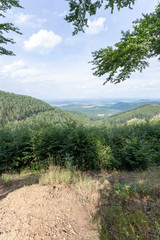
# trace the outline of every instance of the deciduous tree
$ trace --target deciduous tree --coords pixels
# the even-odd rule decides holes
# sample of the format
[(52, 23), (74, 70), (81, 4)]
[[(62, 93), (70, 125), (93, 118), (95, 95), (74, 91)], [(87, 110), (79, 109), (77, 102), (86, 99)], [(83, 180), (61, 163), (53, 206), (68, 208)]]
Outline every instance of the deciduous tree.
[(125, 80), (130, 77), (133, 72), (138, 71), (142, 72), (142, 70), (149, 66), (149, 59), (152, 57), (157, 57), (160, 61), (160, 5), (159, 3), (154, 12), (149, 14), (143, 15), (143, 18), (136, 20), (133, 24), (133, 32), (128, 31), (124, 32), (122, 30), (122, 36), (121, 41), (115, 44), (114, 48), (110, 46), (104, 49), (101, 49), (92, 53), (93, 57), (93, 61), (91, 63), (96, 66), (93, 69), (95, 70), (94, 75), (99, 77), (105, 74), (108, 74), (105, 83), (110, 81), (112, 83), (118, 83)]
[[(10, 31), (14, 32), (18, 34), (22, 34), (21, 33), (17, 27), (15, 27), (13, 23), (0, 23), (0, 55), (12, 55), (10, 56), (16, 55), (12, 52), (14, 51), (7, 50), (4, 46), (3, 48), (3, 44), (7, 44), (9, 43), (13, 44), (15, 43), (13, 39), (8, 37), (4, 36), (4, 33), (9, 33)], [(1, 17), (5, 18), (5, 14), (7, 10), (11, 9), (13, 7), (17, 7), (21, 8), (23, 7), (19, 4), (19, 0), (1, 0), (0, 3), (0, 17), (3, 18)]]
[[(94, 66), (94, 75), (100, 77), (107, 74), (106, 80), (104, 84), (110, 81), (112, 83), (118, 83), (125, 80), (130, 77), (133, 72), (138, 71), (142, 72), (142, 70), (149, 66), (149, 59), (152, 57), (157, 57), (160, 61), (160, 2), (153, 13), (142, 15), (142, 18), (137, 20), (133, 22), (133, 32), (127, 31), (122, 31), (122, 36), (119, 42), (114, 45), (114, 47), (108, 46), (92, 53), (93, 59), (91, 62)], [(66, 21), (73, 23), (74, 29), (73, 35), (76, 34), (80, 31), (84, 31), (84, 27), (86, 27), (88, 20), (88, 16), (95, 15), (98, 8), (104, 7), (105, 9), (110, 8), (112, 13), (115, 7), (119, 10), (124, 7), (128, 7), (131, 8), (134, 4), (136, 0), (125, 0), (127, 1), (119, 0), (101, 0), (97, 1), (87, 0), (65, 0), (69, 2), (70, 10), (69, 15), (65, 16)]]
[(95, 1), (91, 0), (65, 0), (69, 2), (69, 13), (65, 18), (66, 21), (73, 24), (74, 28), (73, 35), (77, 34), (79, 31), (83, 31), (84, 33), (84, 27), (87, 27), (88, 17), (89, 16), (96, 15), (98, 9), (104, 7), (104, 9), (108, 9), (109, 8), (111, 9), (111, 13), (113, 13), (114, 8), (117, 8), (119, 11), (121, 8), (128, 7), (130, 8), (134, 5), (135, 1), (136, 0), (104, 0), (99, 0)]

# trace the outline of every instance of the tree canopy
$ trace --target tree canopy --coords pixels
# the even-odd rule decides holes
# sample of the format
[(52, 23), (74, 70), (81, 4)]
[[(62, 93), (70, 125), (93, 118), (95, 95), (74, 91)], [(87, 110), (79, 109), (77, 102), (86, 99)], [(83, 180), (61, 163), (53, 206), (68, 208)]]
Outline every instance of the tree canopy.
[[(113, 46), (108, 46), (92, 53), (93, 59), (91, 62), (93, 65), (94, 75), (100, 77), (107, 74), (106, 81), (103, 83), (109, 82), (114, 83), (118, 83), (125, 80), (130, 77), (133, 72), (138, 71), (142, 72), (142, 70), (149, 66), (149, 59), (152, 57), (158, 57), (159, 61), (160, 59), (160, 2), (155, 9), (153, 13), (142, 15), (142, 18), (137, 20), (133, 22), (133, 31), (122, 31), (122, 36), (119, 42)], [(135, 4), (135, 0), (95, 0), (97, 1), (89, 0), (66, 0), (69, 4), (69, 14), (65, 18), (66, 21), (73, 24), (74, 28), (73, 35), (77, 34), (80, 31), (84, 32), (84, 28), (87, 27), (88, 19), (89, 16), (96, 15), (98, 9), (102, 8), (107, 9), (111, 9), (112, 14), (115, 8), (119, 9), (126, 7), (131, 8)], [(21, 34), (18, 28), (17, 28), (11, 23), (0, 23), (0, 44), (15, 43), (13, 39), (5, 37), (4, 35), (5, 31), (7, 33), (11, 31)], [(0, 16), (4, 17), (7, 10), (13, 7), (17, 7), (22, 8), (18, 0), (0, 0)], [(0, 55), (14, 55), (13, 52), (3, 47), (0, 47)]]
[(125, 80), (131, 76), (131, 74), (137, 70), (141, 72), (144, 69), (149, 66), (148, 60), (152, 57), (157, 57), (160, 61), (160, 5), (159, 3), (154, 12), (149, 14), (143, 15), (143, 18), (136, 20), (133, 24), (133, 32), (128, 31), (124, 32), (122, 30), (122, 36), (121, 41), (115, 44), (114, 48), (110, 46), (106, 47), (105, 49), (101, 49), (92, 53), (93, 57), (93, 61), (91, 63), (96, 66), (92, 69), (95, 70), (94, 75), (99, 77), (107, 73), (109, 74), (104, 84), (109, 81), (112, 83), (118, 83)]
[[(102, 8), (103, 6), (105, 10), (106, 9), (110, 8), (112, 14), (115, 7), (119, 10), (122, 8), (127, 7), (131, 8), (134, 4), (135, 2), (135, 0), (104, 0), (98, 0), (93, 2), (92, 0), (65, 0), (69, 2), (69, 15), (66, 15), (65, 20), (70, 23), (73, 23), (74, 28), (73, 35), (77, 34), (80, 31), (84, 32), (84, 27), (87, 27), (88, 18), (88, 14), (89, 16), (96, 15), (98, 9)], [(105, 5), (104, 3), (105, 1)]]
[[(160, 2), (153, 13), (142, 15), (142, 18), (137, 20), (133, 22), (133, 32), (127, 31), (126, 32), (122, 31), (122, 36), (119, 42), (114, 45), (114, 47), (110, 46), (99, 50), (92, 53), (93, 59), (91, 62), (94, 66), (94, 75), (100, 77), (108, 73), (106, 80), (104, 84), (110, 81), (112, 83), (118, 83), (125, 80), (130, 77), (132, 72), (138, 71), (142, 72), (142, 70), (149, 66), (149, 62), (148, 62), (151, 57), (158, 57), (160, 60)], [(88, 15), (95, 15), (98, 9), (104, 6), (105, 10), (106, 9), (110, 8), (112, 13), (115, 7), (119, 10), (124, 7), (128, 7), (131, 8), (134, 4), (136, 0), (125, 0), (127, 1), (119, 0), (100, 0), (93, 3), (92, 0), (65, 0), (69, 2), (70, 10), (69, 15), (65, 16), (65, 21), (73, 23), (74, 27), (73, 35), (77, 34), (80, 30), (84, 32), (84, 27), (87, 26), (88, 19)]]
[[(13, 39), (12, 38), (8, 38), (4, 36), (4, 33), (9, 33), (11, 31), (16, 33), (21, 34), (21, 33), (18, 28), (13, 25), (15, 24), (9, 23), (0, 23), (0, 44), (6, 44), (10, 43), (13, 44), (15, 43)], [(1, 0), (0, 3), (0, 17), (6, 18), (5, 17), (4, 13), (5, 14), (7, 10), (11, 9), (13, 7), (17, 7), (21, 8), (23, 7), (19, 4), (19, 0)], [(8, 50), (5, 48), (0, 46), (0, 55), (11, 55), (11, 56), (15, 55), (12, 51)]]

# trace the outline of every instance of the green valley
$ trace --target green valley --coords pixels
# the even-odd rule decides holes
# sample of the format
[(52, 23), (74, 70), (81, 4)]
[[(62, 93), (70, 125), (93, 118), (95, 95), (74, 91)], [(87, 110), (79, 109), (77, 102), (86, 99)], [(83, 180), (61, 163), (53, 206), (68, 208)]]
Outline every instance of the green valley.
[[(102, 119), (111, 118), (115, 116), (116, 116), (117, 119), (118, 117), (122, 113), (123, 116), (123, 111), (128, 110), (128, 112), (136, 110), (136, 106), (138, 110), (138, 107), (142, 108), (142, 105), (153, 104), (154, 108), (157, 109), (156, 105), (160, 103), (160, 100), (149, 100), (145, 99), (141, 100), (128, 100), (114, 99), (110, 99), (106, 100), (102, 99), (103, 100), (82, 100), (54, 101), (50, 100), (46, 101), (54, 107), (57, 107), (63, 110), (66, 110), (71, 112), (75, 114), (77, 114), (85, 116), (91, 119), (92, 120), (98, 120)], [(144, 110), (144, 116), (143, 116), (145, 119), (145, 113), (147, 118), (147, 110)], [(150, 105), (148, 109), (151, 109)], [(152, 114), (152, 109), (151, 111), (151, 116)]]
[[(160, 104), (146, 103), (118, 113), (103, 119), (97, 119), (82, 113), (66, 111), (52, 106), (42, 101), (28, 97), (4, 92), (0, 91), (1, 103), (0, 149), (0, 170), (1, 176), (0, 180), (5, 184), (12, 184), (13, 180), (11, 175), (21, 176), (21, 172), (28, 172), (33, 177), (29, 184), (35, 183), (35, 182), (48, 184), (58, 183), (72, 185), (72, 187), (82, 185), (83, 191), (89, 182), (89, 188), (94, 189), (94, 193), (99, 194), (99, 203), (97, 211), (93, 220), (100, 224), (99, 235), (99, 240), (122, 239), (140, 239), (144, 240), (149, 239), (159, 239), (160, 235), (159, 229), (160, 223), (159, 221), (160, 217), (158, 208), (160, 199), (159, 188), (160, 148)], [(90, 200), (88, 189), (85, 198)], [(20, 180), (27, 185), (27, 178)], [(155, 182), (153, 187), (152, 180), (154, 174)], [(107, 107), (113, 108), (110, 102)], [(133, 119), (139, 119), (139, 121), (133, 121)], [(95, 178), (97, 186), (95, 189)], [(145, 231), (142, 230), (145, 225)]]
[[(69, 164), (76, 169), (85, 170), (115, 169), (128, 170), (145, 169), (150, 166), (159, 164), (159, 150), (160, 146), (159, 139), (160, 124), (158, 118), (160, 112), (160, 104), (147, 103), (118, 113), (101, 120), (95, 118), (81, 113), (66, 111), (54, 107), (42, 101), (29, 97), (9, 93), (1, 92), (1, 113), (2, 125), (0, 129), (0, 168), (2, 172), (7, 170), (14, 169), (18, 170), (22, 168), (29, 167), (38, 169), (42, 167), (47, 167), (52, 160), (56, 165), (65, 166)], [(113, 107), (114, 103), (108, 103), (108, 107)], [(135, 121), (131, 124), (134, 119), (144, 120), (140, 122)], [(155, 121), (151, 119), (157, 118)]]

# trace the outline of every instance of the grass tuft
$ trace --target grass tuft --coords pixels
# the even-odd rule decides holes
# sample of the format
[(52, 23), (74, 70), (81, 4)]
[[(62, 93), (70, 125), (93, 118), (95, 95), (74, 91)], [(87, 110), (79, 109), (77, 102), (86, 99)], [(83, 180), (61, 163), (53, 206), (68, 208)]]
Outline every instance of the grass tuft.
[(69, 169), (63, 168), (59, 168), (61, 167), (51, 165), (47, 171), (40, 176), (39, 181), (40, 184), (74, 184), (79, 181), (80, 177), (80, 172), (75, 172)]

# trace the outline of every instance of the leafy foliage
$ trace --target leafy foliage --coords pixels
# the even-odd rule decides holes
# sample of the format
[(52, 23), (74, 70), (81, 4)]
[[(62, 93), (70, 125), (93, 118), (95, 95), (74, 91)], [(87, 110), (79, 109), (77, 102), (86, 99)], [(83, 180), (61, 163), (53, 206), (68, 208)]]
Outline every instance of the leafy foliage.
[(84, 27), (87, 27), (88, 18), (87, 14), (89, 14), (91, 16), (96, 14), (97, 10), (101, 8), (102, 7), (104, 2), (105, 2), (104, 7), (106, 9), (110, 8), (112, 13), (115, 7), (119, 10), (124, 7), (128, 7), (131, 8), (131, 7), (135, 2), (135, 0), (124, 0), (126, 1), (120, 0), (99, 0), (95, 1), (89, 0), (65, 0), (69, 2), (69, 16), (68, 14), (65, 18), (66, 22), (73, 23), (74, 29), (73, 35), (77, 34), (80, 31), (84, 32)]
[(122, 36), (121, 41), (115, 44), (115, 48), (109, 46), (105, 49), (101, 49), (92, 53), (93, 55), (93, 60), (91, 63), (96, 66), (92, 69), (95, 70), (94, 75), (99, 77), (105, 74), (109, 74), (104, 83), (108, 82), (115, 83), (115, 84), (130, 78), (131, 74), (137, 70), (141, 72), (144, 69), (149, 66), (148, 60), (152, 57), (158, 57), (159, 60), (160, 58), (160, 4), (158, 4), (154, 12), (149, 14), (143, 14), (143, 18), (137, 19), (134, 23), (132, 32), (128, 31), (124, 32), (122, 30)]
[[(14, 44), (15, 43), (13, 39), (5, 37), (4, 34), (4, 32), (7, 33), (11, 31), (17, 33), (17, 34), (21, 34), (21, 33), (17, 27), (16, 27), (11, 23), (1, 23), (0, 26), (0, 44), (6, 44), (10, 43)], [(23, 7), (19, 4), (19, 0), (3, 0), (1, 1), (0, 2), (0, 17), (6, 18), (5, 17), (4, 13), (5, 14), (7, 10), (11, 9), (12, 7), (16, 7), (21, 8)], [(12, 51), (5, 49), (7, 48), (1, 47), (0, 48), (0, 55), (11, 55), (11, 56), (15, 55)]]
[[(0, 127), (0, 162), (1, 170), (18, 169), (28, 166), (32, 168), (36, 168), (47, 167), (51, 161), (55, 165), (65, 166), (69, 165), (75, 168), (83, 170), (114, 169), (125, 169), (129, 170), (144, 169), (151, 165), (160, 165), (160, 143), (159, 139), (160, 135), (160, 121), (145, 122), (137, 124), (133, 124), (120, 126), (101, 127), (90, 127), (85, 122), (82, 126), (82, 120), (78, 121), (73, 120), (75, 116), (72, 118), (62, 112), (57, 110), (43, 113), (18, 122), (9, 123), (4, 127)], [(62, 113), (62, 119), (59, 114)]]

